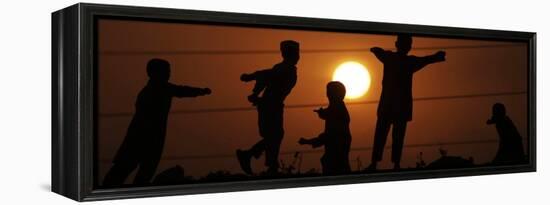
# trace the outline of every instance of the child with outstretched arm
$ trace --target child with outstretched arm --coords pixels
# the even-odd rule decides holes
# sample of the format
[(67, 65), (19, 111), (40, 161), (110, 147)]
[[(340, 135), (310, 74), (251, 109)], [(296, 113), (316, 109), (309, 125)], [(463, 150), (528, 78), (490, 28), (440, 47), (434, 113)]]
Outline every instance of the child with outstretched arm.
[(344, 102), (345, 93), (346, 93), (345, 87), (342, 83), (335, 81), (327, 83), (327, 97), (329, 100), (329, 106), (326, 108), (321, 108), (317, 110), (314, 110), (322, 120), (325, 120), (325, 130), (318, 137), (309, 139), (302, 138), (299, 140), (299, 144), (304, 145), (310, 145), (314, 148), (325, 146), (325, 152), (321, 159), (322, 171), (324, 175), (328, 175), (345, 174), (351, 172), (349, 161), (349, 154), (351, 143), (351, 136), (349, 127), (350, 117)]

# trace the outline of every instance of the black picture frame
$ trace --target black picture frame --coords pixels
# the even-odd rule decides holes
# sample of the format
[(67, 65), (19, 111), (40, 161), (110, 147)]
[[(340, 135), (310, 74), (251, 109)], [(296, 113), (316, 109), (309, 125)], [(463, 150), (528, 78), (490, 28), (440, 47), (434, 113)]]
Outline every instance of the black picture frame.
[[(64, 9), (52, 13), (52, 191), (78, 201), (83, 201), (206, 193), (311, 186), (420, 179), (525, 172), (536, 172), (536, 54), (536, 33), (479, 29), (457, 28), (433, 26), (386, 23), (280, 16), (173, 9), (79, 3)], [(528, 43), (528, 132), (529, 164), (492, 167), (482, 167), (446, 170), (431, 170), (408, 172), (395, 172), (353, 175), (233, 182), (107, 189), (94, 189), (95, 175), (94, 139), (96, 126), (96, 80), (97, 64), (96, 43), (97, 33), (96, 22), (98, 18), (108, 18), (171, 22), (187, 22), (211, 24), (249, 26), (271, 28), (287, 28), (303, 30), (330, 31), (358, 33), (381, 34), (409, 33), (419, 36), (430, 36), (473, 39), (515, 41)]]

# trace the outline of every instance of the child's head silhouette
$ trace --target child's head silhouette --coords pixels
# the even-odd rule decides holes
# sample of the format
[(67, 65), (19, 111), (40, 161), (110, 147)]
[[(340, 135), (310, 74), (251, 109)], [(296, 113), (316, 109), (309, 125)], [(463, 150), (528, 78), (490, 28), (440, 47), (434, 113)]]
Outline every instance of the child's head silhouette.
[(506, 115), (506, 110), (505, 106), (501, 103), (495, 103), (492, 108), (493, 114), (493, 116), (499, 116), (497, 117), (504, 116)]
[(155, 58), (150, 60), (147, 64), (147, 73), (150, 79), (151, 80), (157, 82), (166, 82), (169, 80), (170, 76), (170, 65), (168, 61), (161, 59)]
[(407, 34), (399, 34), (395, 43), (396, 48), (398, 53), (406, 54), (411, 50), (412, 44), (412, 36)]
[(342, 101), (344, 98), (346, 94), (346, 89), (344, 85), (341, 82), (337, 81), (332, 81), (328, 83), (326, 87), (326, 94), (330, 101)]
[(291, 40), (285, 40), (280, 43), (280, 50), (284, 61), (288, 62), (294, 65), (297, 64), (298, 61), (300, 57), (299, 52), (299, 43), (295, 41)]

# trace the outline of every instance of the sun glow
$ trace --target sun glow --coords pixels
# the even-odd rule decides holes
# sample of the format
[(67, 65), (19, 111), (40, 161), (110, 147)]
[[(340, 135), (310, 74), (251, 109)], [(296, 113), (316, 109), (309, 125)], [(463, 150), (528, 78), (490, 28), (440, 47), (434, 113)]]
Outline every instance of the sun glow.
[(341, 64), (337, 67), (333, 74), (332, 81), (339, 81), (345, 85), (346, 89), (346, 99), (354, 99), (359, 98), (366, 94), (370, 86), (371, 78), (369, 73), (366, 67), (361, 64), (357, 62), (352, 61), (348, 61)]

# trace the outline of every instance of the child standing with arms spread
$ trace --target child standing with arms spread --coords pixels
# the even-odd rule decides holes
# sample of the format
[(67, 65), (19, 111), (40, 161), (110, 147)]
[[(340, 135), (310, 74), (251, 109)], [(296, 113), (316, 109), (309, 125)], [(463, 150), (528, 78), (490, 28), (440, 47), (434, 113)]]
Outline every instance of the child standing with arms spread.
[(408, 54), (412, 47), (412, 36), (403, 34), (398, 36), (395, 45), (397, 50), (395, 52), (376, 47), (371, 48), (371, 51), (384, 66), (383, 73), (382, 90), (377, 112), (377, 121), (375, 131), (371, 164), (369, 165), (368, 170), (376, 170), (378, 162), (382, 160), (383, 153), (390, 127), (392, 127), (392, 161), (394, 164), (394, 169), (400, 169), (400, 164), (407, 124), (412, 118), (413, 103), (412, 92), (413, 75), (428, 65), (439, 62), (445, 61), (446, 52), (439, 51), (431, 55), (419, 57)]

